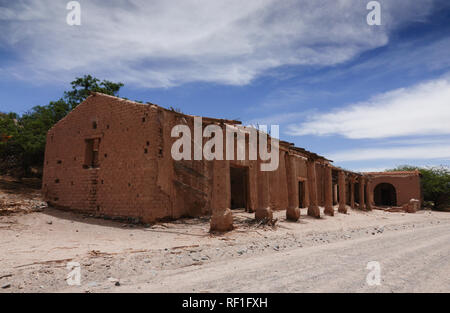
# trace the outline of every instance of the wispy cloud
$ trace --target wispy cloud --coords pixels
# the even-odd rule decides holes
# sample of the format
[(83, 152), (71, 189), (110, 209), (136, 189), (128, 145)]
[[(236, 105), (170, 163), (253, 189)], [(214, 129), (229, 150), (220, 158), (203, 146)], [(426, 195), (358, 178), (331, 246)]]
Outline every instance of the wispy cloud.
[(373, 160), (407, 160), (430, 159), (450, 160), (450, 144), (448, 145), (431, 145), (417, 146), (395, 147), (377, 148), (355, 149), (340, 151), (327, 155), (333, 160), (339, 162)]
[(340, 135), (350, 139), (381, 138), (417, 135), (437, 135), (450, 134), (450, 78), (442, 78), (422, 83), (411, 87), (394, 90), (374, 97), (368, 101), (351, 105), (331, 112), (313, 115), (305, 122), (299, 125), (289, 125), (289, 131), (290, 135)]
[(38, 1), (22, 0), (9, 3), (0, 7), (0, 45), (15, 56), (16, 61), (5, 65), (0, 64), (3, 74), (22, 79), (48, 81), (71, 79), (74, 74), (87, 72), (148, 87), (166, 87), (194, 81), (212, 82), (235, 85), (245, 85), (266, 71), (284, 65), (334, 65), (348, 60), (361, 52), (385, 45), (389, 39), (389, 32), (404, 21), (422, 19), (426, 16), (432, 5), (432, 0), (413, 2), (406, 0), (382, 1), (383, 13), (383, 27), (370, 27), (365, 23), (366, 3), (356, 0), (325, 1), (287, 0), (282, 1), (272, 0), (214, 0), (173, 0), (169, 1), (117, 0), (105, 2), (97, 0), (81, 1), (82, 15), (82, 26), (72, 27), (65, 24), (67, 1), (42, 0)]

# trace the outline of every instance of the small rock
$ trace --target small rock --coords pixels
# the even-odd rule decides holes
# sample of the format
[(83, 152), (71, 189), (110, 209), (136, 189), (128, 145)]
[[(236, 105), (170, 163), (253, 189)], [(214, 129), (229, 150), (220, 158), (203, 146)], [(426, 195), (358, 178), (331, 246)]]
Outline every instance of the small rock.
[(119, 281), (117, 281), (116, 283), (115, 281), (115, 286), (120, 286), (121, 285)]
[(47, 224), (52, 225), (52, 221), (47, 221)]
[(276, 245), (272, 248), (276, 251), (279, 251), (279, 247), (280, 246)]
[(8, 283), (1, 286), (2, 289), (6, 289), (11, 287), (11, 284)]

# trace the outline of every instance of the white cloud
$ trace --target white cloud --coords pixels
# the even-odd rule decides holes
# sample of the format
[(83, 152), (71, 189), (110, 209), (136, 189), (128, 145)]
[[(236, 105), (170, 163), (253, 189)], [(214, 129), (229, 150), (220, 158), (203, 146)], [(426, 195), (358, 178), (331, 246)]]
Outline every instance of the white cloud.
[(80, 1), (82, 12), (82, 25), (69, 27), (66, 23), (66, 1), (44, 0), (39, 1), (24, 0), (11, 2), (0, 8), (0, 45), (15, 54), (16, 61), (2, 68), (6, 75), (28, 80), (50, 81), (72, 79), (73, 75), (88, 72), (100, 76), (151, 87), (165, 87), (195, 81), (202, 81), (238, 85), (247, 84), (267, 70), (283, 65), (301, 64), (308, 65), (333, 65), (350, 59), (357, 54), (386, 44), (390, 30), (406, 20), (425, 19), (432, 5), (432, 0), (416, 2), (405, 0), (381, 1), (383, 10), (382, 27), (370, 27), (365, 23), (366, 10), (364, 1), (354, 0), (324, 1), (288, 0), (213, 0), (153, 0)]
[(420, 135), (442, 135), (450, 134), (450, 79), (442, 78), (412, 86), (392, 91), (374, 97), (367, 102), (359, 103), (338, 109), (332, 112), (313, 115), (307, 121), (300, 125), (289, 125), (289, 135), (340, 135), (351, 139), (380, 138)]
[(245, 121), (245, 124), (250, 125), (281, 125), (284, 123), (288, 123), (305, 116), (306, 112), (300, 112), (296, 113), (282, 113), (269, 116), (270, 117), (255, 118), (248, 121)]
[(437, 159), (446, 160), (450, 160), (450, 144), (445, 145), (431, 145), (417, 146), (397, 147), (377, 148), (355, 149), (335, 152), (326, 156), (334, 161), (339, 162), (373, 160), (416, 160), (420, 159), (425, 160)]

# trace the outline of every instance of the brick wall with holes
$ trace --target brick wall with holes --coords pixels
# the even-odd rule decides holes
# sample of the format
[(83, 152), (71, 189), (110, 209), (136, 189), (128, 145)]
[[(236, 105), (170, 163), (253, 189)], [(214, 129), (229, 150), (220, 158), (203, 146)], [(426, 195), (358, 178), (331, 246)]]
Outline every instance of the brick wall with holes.
[(149, 220), (171, 216), (171, 208), (169, 195), (164, 193), (158, 185), (158, 168), (161, 162), (163, 149), (161, 112), (155, 106), (138, 104), (111, 97), (91, 96), (48, 132), (43, 179), (43, 192), (47, 201), (53, 205), (101, 215), (127, 217), (137, 217)]

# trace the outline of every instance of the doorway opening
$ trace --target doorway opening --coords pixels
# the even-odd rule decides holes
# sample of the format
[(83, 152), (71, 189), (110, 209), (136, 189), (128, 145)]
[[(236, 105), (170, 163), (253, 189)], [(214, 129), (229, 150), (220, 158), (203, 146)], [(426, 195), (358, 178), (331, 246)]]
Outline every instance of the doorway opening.
[(388, 183), (382, 183), (378, 185), (377, 185), (374, 190), (374, 197), (375, 205), (380, 206), (397, 206), (397, 203), (396, 190), (394, 186)]
[(230, 167), (230, 172), (231, 194), (231, 202), (230, 209), (243, 209), (248, 210), (248, 176), (249, 178), (248, 172), (248, 168), (244, 167)]
[(299, 206), (300, 208), (304, 208), (305, 206), (305, 188), (304, 181), (300, 181), (298, 182), (298, 186)]

